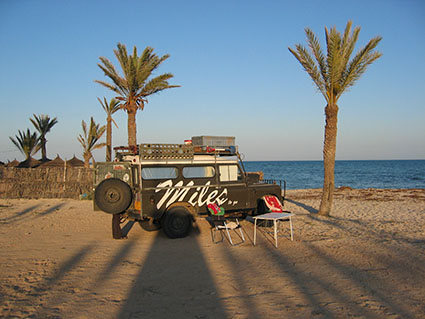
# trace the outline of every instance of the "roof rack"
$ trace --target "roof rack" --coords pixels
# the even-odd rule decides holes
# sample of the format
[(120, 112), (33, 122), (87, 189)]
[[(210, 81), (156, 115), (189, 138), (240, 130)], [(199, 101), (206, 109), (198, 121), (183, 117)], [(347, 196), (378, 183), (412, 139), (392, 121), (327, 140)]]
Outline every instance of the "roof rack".
[(142, 160), (163, 159), (161, 160), (168, 159), (193, 159), (194, 155), (193, 145), (179, 144), (139, 144), (139, 155)]
[(237, 146), (204, 146), (188, 144), (158, 144), (147, 143), (143, 144), (139, 144), (138, 147), (129, 147), (123, 146), (115, 147), (116, 156), (120, 161), (125, 155), (139, 156), (141, 160), (158, 160), (181, 159), (193, 159), (195, 155), (227, 156), (238, 156), (238, 151)]

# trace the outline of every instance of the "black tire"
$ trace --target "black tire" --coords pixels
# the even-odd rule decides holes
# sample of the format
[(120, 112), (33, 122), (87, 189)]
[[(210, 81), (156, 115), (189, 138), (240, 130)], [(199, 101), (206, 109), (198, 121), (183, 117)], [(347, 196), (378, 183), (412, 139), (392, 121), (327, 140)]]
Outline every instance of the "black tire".
[(114, 178), (110, 178), (102, 181), (95, 189), (95, 202), (98, 207), (103, 211), (112, 214), (117, 214), (125, 211), (130, 205), (132, 201), (132, 193), (129, 185), (122, 181), (118, 179)]
[[(254, 216), (259, 215), (265, 214), (265, 213), (269, 212), (269, 209), (267, 207), (266, 203), (261, 199), (259, 202)], [(257, 227), (272, 227), (273, 225), (273, 221), (269, 220), (264, 220), (260, 223), (257, 223)]]
[(160, 229), (161, 229), (161, 224), (152, 219), (154, 218), (150, 218), (148, 219), (139, 221), (139, 226), (140, 224), (141, 228), (147, 231), (156, 231)]
[(259, 200), (257, 207), (254, 211), (253, 214), (253, 216), (260, 215), (266, 213), (268, 209), (264, 201), (262, 200), (263, 199)]
[(189, 211), (184, 207), (180, 206), (176, 206), (167, 211), (162, 218), (161, 223), (162, 221), (162, 227), (165, 234), (170, 238), (181, 238), (185, 237), (190, 233), (192, 226), (192, 217)]

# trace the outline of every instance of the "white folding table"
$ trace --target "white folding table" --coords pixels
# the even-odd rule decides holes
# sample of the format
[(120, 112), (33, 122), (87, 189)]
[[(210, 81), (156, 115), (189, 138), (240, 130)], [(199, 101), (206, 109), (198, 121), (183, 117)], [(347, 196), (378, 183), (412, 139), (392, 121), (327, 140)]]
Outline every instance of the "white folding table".
[(254, 246), (256, 243), (256, 234), (257, 220), (260, 220), (273, 221), (274, 231), (275, 246), (277, 249), (277, 225), (279, 221), (288, 220), (289, 220), (290, 225), (291, 239), (293, 242), (293, 230), (291, 217), (295, 215), (291, 213), (267, 213), (261, 215), (255, 216), (253, 217), (254, 221)]

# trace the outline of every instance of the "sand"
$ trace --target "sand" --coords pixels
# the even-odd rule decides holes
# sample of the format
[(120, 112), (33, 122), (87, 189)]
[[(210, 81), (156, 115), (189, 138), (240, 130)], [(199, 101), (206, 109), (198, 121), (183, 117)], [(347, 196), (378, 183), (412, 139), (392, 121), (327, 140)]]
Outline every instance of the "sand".
[(277, 249), (273, 245), (273, 240), (263, 230), (258, 234), (257, 245), (253, 247), (253, 224), (249, 219), (242, 222), (247, 242), (235, 248), (227, 242), (212, 244), (209, 224), (203, 219), (198, 219), (195, 230), (187, 238), (170, 240), (161, 232), (146, 232), (135, 223), (126, 240), (113, 240), (111, 234), (111, 216), (100, 212), (93, 212), (91, 201), (63, 200), (0, 200), (0, 317), (7, 318), (279, 318), (425, 318), (425, 190), (337, 190), (332, 218), (321, 217), (315, 214), (319, 204), (320, 190), (303, 190), (289, 191), (285, 207), (297, 215), (293, 219), (295, 241), (290, 241), (288, 232), (284, 232)]

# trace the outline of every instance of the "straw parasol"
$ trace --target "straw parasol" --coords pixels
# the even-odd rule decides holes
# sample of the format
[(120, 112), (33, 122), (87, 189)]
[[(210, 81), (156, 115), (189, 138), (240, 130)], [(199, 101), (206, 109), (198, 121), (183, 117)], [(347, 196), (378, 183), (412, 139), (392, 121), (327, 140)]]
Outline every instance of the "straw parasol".
[(71, 159), (67, 161), (66, 162), (66, 166), (77, 167), (82, 167), (84, 166), (84, 162), (83, 161), (79, 159), (74, 155), (75, 156)]
[(19, 165), (19, 160), (18, 162), (15, 158), (14, 160), (10, 162), (10, 160), (6, 165), (6, 167), (15, 167)]
[(38, 167), (42, 167), (40, 168), (48, 167), (63, 167), (65, 165), (65, 161), (61, 159), (59, 155), (56, 155), (58, 156), (54, 159), (47, 162), (45, 162)]
[(35, 159), (30, 156), (27, 160), (21, 162), (15, 167), (24, 168), (34, 168), (40, 165), (41, 163), (41, 162)]
[(51, 159), (47, 158), (46, 157), (43, 161), (42, 157), (41, 159), (38, 160), (42, 163), (40, 164), (43, 164), (51, 161)]

